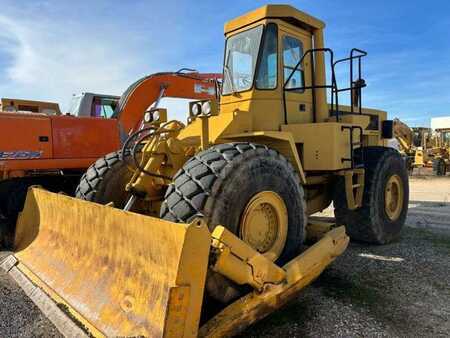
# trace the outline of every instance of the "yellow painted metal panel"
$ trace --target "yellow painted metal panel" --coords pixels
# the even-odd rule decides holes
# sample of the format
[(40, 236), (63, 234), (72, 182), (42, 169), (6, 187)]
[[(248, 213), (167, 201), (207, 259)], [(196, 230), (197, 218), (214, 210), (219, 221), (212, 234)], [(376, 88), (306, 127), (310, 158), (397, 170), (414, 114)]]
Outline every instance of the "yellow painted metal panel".
[(326, 26), (322, 21), (309, 15), (304, 12), (300, 11), (293, 7), (288, 5), (266, 5), (229, 21), (225, 25), (224, 30), (226, 34), (247, 25), (266, 18), (278, 18), (290, 21), (294, 20), (315, 29), (322, 29)]
[[(291, 132), (296, 144), (301, 143), (303, 146), (302, 163), (304, 170), (321, 170), (325, 171), (346, 169), (350, 167), (350, 162), (342, 162), (341, 159), (350, 157), (350, 139), (349, 130), (341, 130), (341, 127), (348, 124), (328, 122), (324, 123), (296, 124), (286, 125), (282, 126), (282, 131)], [(359, 133), (356, 129), (354, 132), (354, 142), (359, 141)]]

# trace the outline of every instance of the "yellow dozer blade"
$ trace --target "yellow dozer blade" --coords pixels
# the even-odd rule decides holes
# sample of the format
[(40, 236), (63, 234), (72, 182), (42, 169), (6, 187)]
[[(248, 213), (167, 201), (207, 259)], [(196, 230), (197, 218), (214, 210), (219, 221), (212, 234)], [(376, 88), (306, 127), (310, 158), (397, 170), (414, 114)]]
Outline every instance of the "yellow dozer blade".
[(24, 209), (17, 224), (15, 253), (2, 266), (9, 265), (9, 272), (19, 283), (28, 295), (55, 324), (59, 330), (68, 336), (143, 336), (147, 337), (178, 336), (196, 336), (199, 322), (205, 277), (210, 247), (210, 235), (206, 225), (200, 221), (194, 224), (177, 224), (158, 219), (95, 204), (33, 188), (28, 193)]
[[(277, 266), (224, 228), (218, 225), (211, 234), (202, 219), (189, 224), (178, 224), (83, 201), (32, 187), (28, 194), (24, 209), (18, 220), (16, 236), (16, 252), (0, 264), (20, 285), (29, 296), (65, 336), (184, 337), (206, 336), (217, 337), (234, 335), (283, 305), (319, 275), (323, 269), (345, 250), (349, 240), (343, 226), (327, 232), (318, 242), (283, 267)], [(206, 276), (208, 268), (240, 284), (250, 284), (256, 289), (230, 304), (199, 327)]]

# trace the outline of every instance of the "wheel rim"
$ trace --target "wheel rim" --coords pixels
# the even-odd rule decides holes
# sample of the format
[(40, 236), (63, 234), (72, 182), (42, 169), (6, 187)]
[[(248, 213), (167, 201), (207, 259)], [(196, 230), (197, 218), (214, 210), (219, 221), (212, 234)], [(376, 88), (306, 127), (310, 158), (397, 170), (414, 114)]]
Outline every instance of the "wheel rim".
[(253, 196), (247, 205), (241, 218), (240, 227), (240, 237), (256, 250), (274, 262), (281, 254), (284, 248), (286, 240), (288, 227), (288, 218), (286, 205), (281, 197), (273, 191), (263, 191)]
[(404, 193), (403, 186), (401, 179), (398, 175), (392, 175), (388, 180), (386, 184), (385, 191), (385, 211), (388, 217), (392, 222), (398, 219), (401, 213), (403, 206)]

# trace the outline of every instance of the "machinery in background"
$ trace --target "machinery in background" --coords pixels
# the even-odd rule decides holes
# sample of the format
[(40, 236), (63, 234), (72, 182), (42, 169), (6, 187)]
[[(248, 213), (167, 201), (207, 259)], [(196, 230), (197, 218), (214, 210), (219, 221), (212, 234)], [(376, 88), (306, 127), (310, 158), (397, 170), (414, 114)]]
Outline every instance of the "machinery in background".
[[(48, 113), (49, 105), (40, 105), (36, 109), (31, 107), (31, 101), (7, 100), (3, 108), (16, 107), (18, 111), (11, 109), (7, 112), (0, 112), (0, 247), (12, 245), (17, 214), (22, 210), (28, 188), (34, 185), (38, 185), (55, 192), (61, 191), (73, 196), (82, 175), (90, 165), (99, 158), (120, 148), (123, 140), (127, 138), (128, 134), (140, 126), (143, 114), (135, 114), (135, 102), (125, 107), (116, 96), (88, 93), (74, 95), (68, 114), (60, 114), (54, 103), (57, 113)], [(138, 81), (129, 89), (131, 93), (139, 93), (139, 97), (138, 112), (146, 109), (159, 100), (164, 91), (170, 90), (174, 97), (197, 99), (207, 99), (215, 97), (215, 80), (220, 76), (216, 74), (180, 73), (165, 73), (148, 76)], [(18, 112), (22, 109), (28, 109), (27, 113)], [(28, 106), (21, 104), (26, 102)]]
[(399, 145), (399, 150), (405, 160), (409, 172), (411, 175), (414, 168), (420, 168), (424, 167), (433, 168), (433, 172), (438, 176), (445, 176), (450, 167), (449, 156), (449, 148), (450, 128), (436, 129), (434, 132), (431, 128), (421, 127), (410, 127), (398, 119), (394, 119), (394, 135)]
[(51, 115), (62, 115), (58, 103), (42, 101), (28, 100), (19, 99), (1, 98), (0, 101), (0, 112), (17, 113), (29, 113)]
[(424, 158), (428, 153), (423, 149), (427, 149), (428, 142), (431, 131), (430, 129), (421, 127), (411, 128), (406, 124), (397, 118), (393, 120), (393, 132), (395, 139), (398, 143), (398, 150), (402, 155), (405, 161), (409, 174), (412, 174), (414, 168), (423, 167), (427, 161), (427, 157)]
[(84, 92), (80, 94), (74, 94), (70, 103), (69, 109), (67, 113), (69, 115), (79, 117), (97, 117), (110, 118), (113, 116), (120, 97), (118, 96), (102, 94), (97, 94), (88, 92)]
[(435, 130), (434, 134), (435, 146), (432, 151), (432, 163), (433, 171), (439, 176), (445, 176), (450, 170), (450, 128), (440, 128)]

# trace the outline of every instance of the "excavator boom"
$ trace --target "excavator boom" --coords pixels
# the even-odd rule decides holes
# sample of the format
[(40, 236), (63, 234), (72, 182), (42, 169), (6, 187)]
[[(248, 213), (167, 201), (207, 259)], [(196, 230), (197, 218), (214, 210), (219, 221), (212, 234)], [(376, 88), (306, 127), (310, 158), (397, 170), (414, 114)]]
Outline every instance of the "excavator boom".
[(217, 80), (221, 79), (222, 74), (212, 73), (194, 73), (169, 72), (165, 73), (156, 73), (142, 78), (131, 85), (124, 93), (119, 101), (116, 112), (121, 130), (127, 134), (136, 128), (141, 120), (145, 111), (160, 98), (165, 97), (204, 100), (213, 99), (216, 95), (218, 90), (217, 85)]

